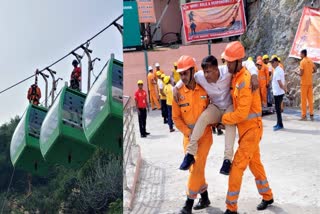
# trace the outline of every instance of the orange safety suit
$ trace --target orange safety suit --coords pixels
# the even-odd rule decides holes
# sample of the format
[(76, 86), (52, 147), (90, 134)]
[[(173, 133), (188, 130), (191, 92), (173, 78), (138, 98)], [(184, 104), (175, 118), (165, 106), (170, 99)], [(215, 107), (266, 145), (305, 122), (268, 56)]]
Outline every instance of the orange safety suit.
[[(157, 71), (156, 68), (153, 72), (154, 78), (157, 83), (158, 78), (156, 74)], [(160, 69), (159, 72), (160, 70), (161, 74), (164, 74), (164, 71)]]
[(266, 106), (267, 106), (267, 85), (269, 85), (269, 80), (270, 82), (269, 75), (269, 71), (268, 67), (264, 64), (262, 62), (262, 65), (261, 70), (258, 71), (258, 75), (259, 85), (261, 100), (263, 105)]
[(27, 97), (27, 98), (31, 104), (38, 105), (41, 97), (41, 91), (39, 87), (35, 84), (33, 84), (33, 86), (32, 84), (28, 90)]
[[(186, 153), (186, 150), (192, 130), (197, 120), (201, 114), (206, 108), (209, 102), (206, 91), (199, 85), (196, 85), (195, 90), (189, 90), (185, 85), (179, 89), (180, 96), (181, 95), (179, 103), (173, 101), (172, 106), (172, 116), (175, 126), (182, 132), (184, 136), (183, 141), (184, 153)], [(207, 190), (208, 185), (207, 185), (205, 177), (205, 169), (207, 157), (212, 144), (212, 134), (209, 126), (205, 129), (204, 133), (198, 142), (198, 150), (195, 156), (195, 163), (190, 167), (189, 172), (189, 176), (187, 184), (187, 197), (191, 199), (196, 199), (197, 195), (202, 193)]]
[(313, 110), (314, 112), (313, 105), (313, 75), (314, 65), (313, 61), (309, 58), (305, 57), (301, 60), (300, 65), (300, 69), (303, 70), (303, 74), (301, 77), (300, 83), (301, 87), (301, 114), (302, 118), (306, 117), (307, 106), (307, 102), (308, 102), (310, 115), (313, 115)]
[(148, 75), (148, 87), (150, 95), (150, 99), (151, 107), (153, 110), (155, 106), (156, 105), (159, 110), (161, 108), (158, 100), (157, 93), (157, 85), (155, 81), (154, 76), (152, 72), (149, 72)]
[(261, 114), (261, 103), (259, 93), (256, 89), (253, 93), (250, 87), (251, 75), (244, 67), (239, 72), (234, 75), (232, 81), (232, 88), (231, 93), (233, 100), (234, 112), (225, 113), (222, 118), (222, 123), (227, 124), (236, 124), (239, 132), (239, 140), (238, 142), (239, 146), (235, 154), (230, 173), (229, 178), (228, 190), (226, 200), (227, 209), (233, 211), (237, 211), (237, 201), (239, 196), (242, 180), (243, 173), (248, 165), (253, 175), (254, 175), (259, 194), (263, 197), (264, 200), (271, 200), (273, 196), (266, 177), (265, 171), (260, 159), (260, 151), (259, 144), (263, 133), (263, 129)]

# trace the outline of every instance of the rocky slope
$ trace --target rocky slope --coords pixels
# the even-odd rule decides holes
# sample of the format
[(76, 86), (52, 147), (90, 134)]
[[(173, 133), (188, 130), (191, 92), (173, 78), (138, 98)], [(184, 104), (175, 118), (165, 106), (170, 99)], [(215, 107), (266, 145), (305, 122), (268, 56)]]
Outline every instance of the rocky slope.
[[(299, 66), (299, 59), (289, 58), (288, 56), (292, 45), (302, 12), (304, 6), (311, 6), (312, 1), (308, 0), (247, 0), (248, 25), (246, 34), (240, 37), (248, 52), (247, 56), (256, 56), (266, 54), (272, 55), (275, 54), (281, 57), (285, 67), (286, 79), (289, 91), (289, 95), (286, 96), (285, 101), (287, 105), (294, 106), (300, 106), (300, 78), (293, 73)], [(320, 109), (320, 66), (318, 65), (317, 74), (314, 74), (314, 109)], [(320, 0), (313, 0), (313, 6), (320, 9)]]

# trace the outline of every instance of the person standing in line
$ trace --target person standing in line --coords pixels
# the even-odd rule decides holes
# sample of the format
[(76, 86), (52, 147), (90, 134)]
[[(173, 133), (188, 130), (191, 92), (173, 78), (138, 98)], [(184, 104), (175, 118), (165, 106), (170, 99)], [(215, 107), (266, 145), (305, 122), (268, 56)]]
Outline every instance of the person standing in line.
[(272, 82), (273, 95), (275, 100), (275, 106), (277, 117), (277, 123), (273, 128), (274, 131), (276, 131), (284, 128), (282, 120), (281, 109), (281, 104), (283, 100), (284, 95), (286, 91), (285, 84), (285, 78), (283, 69), (279, 66), (279, 62), (278, 57), (274, 57), (271, 61), (271, 63), (274, 69), (273, 77)]
[(308, 57), (307, 56), (307, 50), (305, 49), (300, 52), (301, 59), (302, 59), (300, 63), (300, 72), (295, 73), (301, 77), (300, 86), (301, 84), (301, 120), (303, 121), (307, 120), (306, 114), (307, 112), (307, 102), (308, 102), (310, 118), (313, 122), (314, 118), (313, 99), (313, 75), (316, 71), (316, 69), (315, 65), (312, 60)]
[(173, 127), (172, 114), (172, 110), (173, 94), (173, 90), (172, 86), (170, 82), (170, 76), (165, 76), (163, 80), (163, 81), (165, 85), (163, 90), (166, 96), (166, 101), (168, 117), (168, 123), (170, 132), (174, 132), (176, 130)]
[(145, 90), (143, 88), (143, 82), (142, 80), (138, 80), (137, 85), (138, 83), (138, 89), (135, 93), (135, 101), (136, 107), (138, 114), (139, 128), (141, 137), (143, 138), (147, 137), (150, 133), (147, 132), (146, 129), (147, 109), (149, 113), (149, 108), (147, 104), (147, 94)]
[(152, 66), (149, 66), (148, 68), (149, 72), (147, 77), (148, 81), (148, 85), (149, 91), (150, 101), (152, 110), (156, 110), (155, 106), (156, 104), (157, 109), (160, 110), (160, 105), (157, 96), (157, 83), (155, 79), (155, 77), (153, 73), (153, 69)]

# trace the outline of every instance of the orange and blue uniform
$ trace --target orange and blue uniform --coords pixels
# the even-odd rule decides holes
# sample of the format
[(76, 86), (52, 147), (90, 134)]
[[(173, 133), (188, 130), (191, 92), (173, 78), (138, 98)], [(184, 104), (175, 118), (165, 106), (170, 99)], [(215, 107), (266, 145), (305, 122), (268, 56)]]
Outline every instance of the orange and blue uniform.
[[(184, 135), (183, 141), (184, 153), (186, 153), (186, 149), (189, 142), (189, 137), (195, 124), (197, 120), (201, 114), (206, 108), (209, 102), (209, 100), (206, 92), (201, 86), (197, 84), (194, 90), (188, 89), (185, 85), (179, 89), (180, 96), (180, 100), (177, 104), (174, 100), (172, 106), (173, 113), (172, 117), (175, 125)], [(205, 167), (208, 154), (212, 144), (212, 136), (211, 129), (209, 126), (205, 129), (204, 133), (198, 142), (198, 150), (195, 156), (195, 163), (190, 167), (189, 172), (189, 176), (187, 186), (187, 194), (188, 198), (193, 199), (197, 198), (197, 194), (200, 194), (206, 191), (208, 186), (206, 182), (205, 175)]]
[(231, 94), (233, 99), (234, 111), (235, 112), (225, 113), (222, 118), (222, 123), (229, 125), (236, 124), (239, 132), (239, 146), (235, 154), (229, 177), (229, 183), (226, 201), (227, 208), (231, 211), (237, 211), (237, 201), (239, 196), (242, 180), (243, 173), (248, 165), (255, 178), (257, 188), (260, 195), (262, 195), (263, 199), (268, 201), (272, 199), (273, 195), (266, 176), (265, 171), (260, 159), (260, 150), (259, 145), (263, 132), (263, 128), (261, 114), (261, 102), (258, 90), (252, 92), (250, 85), (251, 77), (250, 73), (243, 67), (238, 73), (234, 74), (232, 81), (232, 87)]

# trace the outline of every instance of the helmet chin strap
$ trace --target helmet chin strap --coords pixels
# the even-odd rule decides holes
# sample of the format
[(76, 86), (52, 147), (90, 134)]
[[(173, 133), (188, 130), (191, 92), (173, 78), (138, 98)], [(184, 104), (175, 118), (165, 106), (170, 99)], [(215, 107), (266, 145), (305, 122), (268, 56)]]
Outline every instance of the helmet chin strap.
[(233, 74), (236, 74), (238, 65), (238, 60), (236, 60), (236, 66), (235, 66)]
[(193, 74), (193, 68), (190, 69), (190, 74), (189, 81), (187, 85), (189, 85), (191, 83)]

